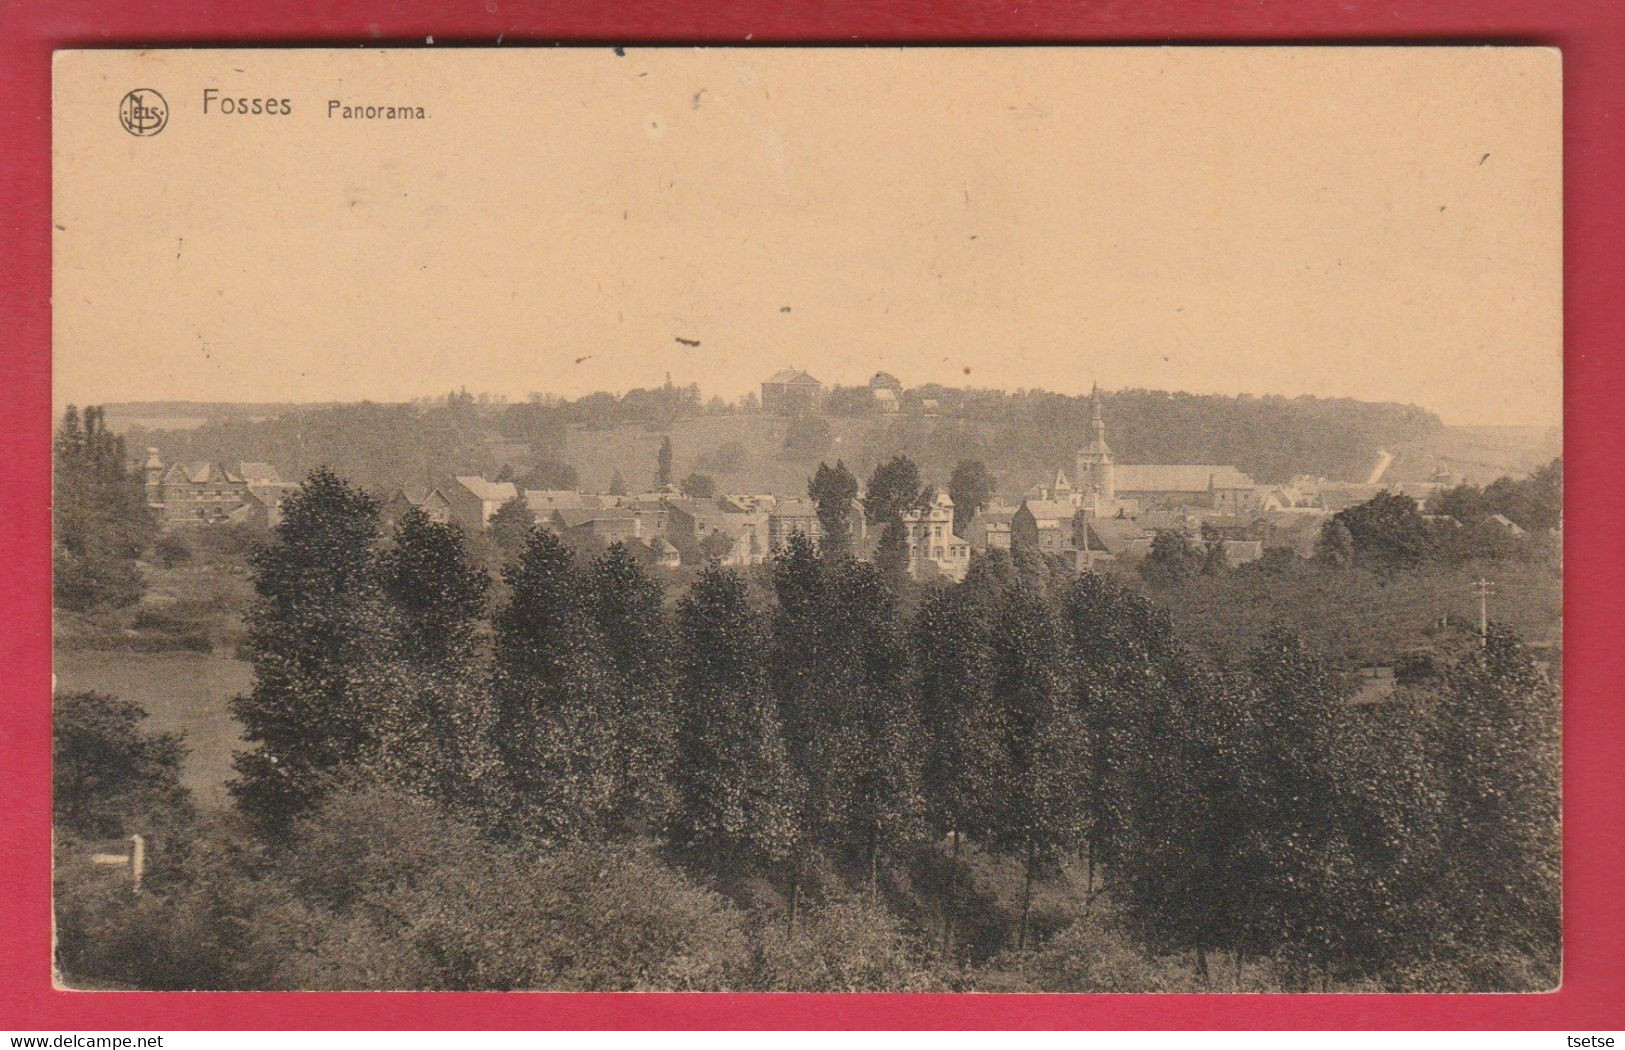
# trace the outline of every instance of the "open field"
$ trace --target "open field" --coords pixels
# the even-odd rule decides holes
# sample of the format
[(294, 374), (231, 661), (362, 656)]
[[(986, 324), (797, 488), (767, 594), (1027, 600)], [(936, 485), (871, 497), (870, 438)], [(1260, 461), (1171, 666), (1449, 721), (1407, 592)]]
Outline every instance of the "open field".
[(1486, 484), (1502, 476), (1522, 477), (1562, 454), (1562, 433), (1559, 427), (1448, 426), (1415, 444), (1393, 448), (1396, 459), (1390, 469), (1390, 478), (1425, 479), (1439, 466), (1475, 484)]
[(231, 753), (240, 747), (240, 727), (228, 711), (229, 698), (250, 688), (252, 674), (250, 664), (222, 654), (172, 651), (152, 653), (96, 650), (58, 650), (54, 658), (59, 691), (98, 691), (141, 703), (150, 716), (146, 726), (156, 731), (183, 733), (190, 751), (183, 768), (183, 783), (203, 805), (214, 805), (226, 802), (225, 782), (232, 776)]

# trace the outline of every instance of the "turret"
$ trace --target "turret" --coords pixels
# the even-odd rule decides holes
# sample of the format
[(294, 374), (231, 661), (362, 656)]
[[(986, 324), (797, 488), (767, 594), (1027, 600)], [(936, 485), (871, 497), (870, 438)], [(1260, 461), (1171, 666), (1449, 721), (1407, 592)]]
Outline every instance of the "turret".
[(145, 489), (146, 501), (149, 507), (157, 508), (162, 506), (162, 478), (163, 468), (156, 447), (148, 447), (146, 459), (142, 469)]

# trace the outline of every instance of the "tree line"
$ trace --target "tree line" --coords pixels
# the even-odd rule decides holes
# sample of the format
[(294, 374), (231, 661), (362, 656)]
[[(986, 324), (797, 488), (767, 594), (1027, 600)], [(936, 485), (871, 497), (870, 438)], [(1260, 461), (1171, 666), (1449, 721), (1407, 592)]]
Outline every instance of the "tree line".
[(1182, 645), (1159, 608), (1103, 575), (1067, 573), (1029, 551), (977, 559), (963, 582), (910, 592), (881, 566), (795, 536), (770, 566), (770, 602), (755, 601), (741, 575), (711, 565), (673, 602), (620, 546), (581, 567), (557, 536), (534, 528), (503, 573), (502, 598), (487, 612), (492, 583), (455, 528), (409, 513), (388, 538), (377, 535), (375, 500), (321, 469), (288, 502), (274, 543), (257, 554), (248, 643), (255, 685), (235, 706), (254, 749), (240, 754), (233, 796), (267, 837), (283, 835), (341, 782), (381, 783), (464, 814), (494, 840), (554, 848), (654, 834), (681, 866), (717, 880), (749, 873), (775, 887), (791, 931), (803, 897), (824, 891), (833, 867), (845, 885), (882, 901), (920, 853), (946, 853), (945, 874), (932, 894), (937, 950), (951, 960), (960, 949), (964, 847), (1011, 860), (1024, 873), (1024, 903), (1006, 936), (1010, 948), (1029, 949), (1032, 889), (1075, 861), (1088, 868), (1088, 893), (1109, 897), (1145, 951), (1191, 953), (1204, 974), (1213, 955), (1271, 959), (1299, 984), (1376, 978), (1395, 988), (1453, 977), (1497, 987), (1554, 980), (1557, 966), (1557, 706), (1554, 685), (1504, 631), (1397, 704), (1354, 706), (1340, 677), (1288, 631), (1271, 632), (1237, 667), (1217, 667)]
[[(535, 488), (573, 488), (577, 469), (570, 459), (593, 447), (591, 432), (623, 427), (668, 433), (688, 420), (759, 412), (754, 394), (731, 403), (703, 398), (697, 387), (668, 385), (616, 394), (601, 392), (573, 400), (543, 397), (512, 405), (482, 404), (464, 392), (413, 405), (361, 403), (303, 408), (264, 419), (217, 418), (191, 429), (139, 433), (139, 443), (157, 445), (166, 459), (268, 460), (295, 477), (322, 463), (370, 490), (388, 490), (400, 484), (432, 484), (457, 473), (492, 476), (506, 465)], [(1227, 397), (1135, 389), (1104, 394), (1112, 443), (1120, 463), (1230, 462), (1264, 482), (1278, 482), (1303, 472), (1339, 477), (1364, 475), (1377, 451), (1425, 439), (1443, 427), (1435, 415), (1410, 406), (1315, 398)], [(826, 401), (824, 415), (790, 421), (776, 457), (810, 466), (833, 449), (833, 420), (866, 419), (856, 440), (850, 422), (843, 429), (845, 457), (865, 470), (898, 454), (908, 454), (928, 473), (945, 475), (960, 458), (980, 459), (1003, 477), (1051, 477), (1057, 465), (1069, 463), (1089, 432), (1090, 399), (1038, 390), (1012, 392), (927, 385), (904, 392), (905, 407), (935, 402), (933, 409), (877, 416), (867, 387), (837, 388)], [(696, 474), (727, 474), (742, 461), (729, 453), (749, 431), (742, 429), (699, 457), (721, 454), (719, 463), (696, 464)]]
[(126, 606), (139, 600), (145, 588), (135, 560), (157, 540), (157, 525), (147, 508), (142, 477), (130, 468), (125, 441), (108, 429), (102, 409), (92, 406), (81, 412), (72, 404), (66, 408), (53, 447), (53, 588), (55, 604), (65, 609), (84, 610), (100, 605)]

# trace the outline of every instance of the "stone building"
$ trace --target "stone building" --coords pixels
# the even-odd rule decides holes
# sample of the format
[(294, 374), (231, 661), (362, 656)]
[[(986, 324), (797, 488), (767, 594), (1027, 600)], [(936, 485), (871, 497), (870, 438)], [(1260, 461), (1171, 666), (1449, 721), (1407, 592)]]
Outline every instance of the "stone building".
[(799, 415), (817, 412), (822, 402), (823, 384), (806, 372), (794, 369), (786, 369), (770, 377), (761, 383), (761, 404), (764, 412), (788, 415)]

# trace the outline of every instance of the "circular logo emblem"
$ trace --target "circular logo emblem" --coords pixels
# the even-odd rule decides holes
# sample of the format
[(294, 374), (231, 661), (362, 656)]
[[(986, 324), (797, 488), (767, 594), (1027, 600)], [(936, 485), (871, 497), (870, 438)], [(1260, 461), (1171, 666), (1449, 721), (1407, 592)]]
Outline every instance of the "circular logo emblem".
[(127, 93), (120, 102), (119, 115), (122, 126), (130, 134), (142, 137), (155, 135), (162, 131), (167, 124), (169, 114), (166, 100), (156, 91), (149, 89), (136, 89)]

